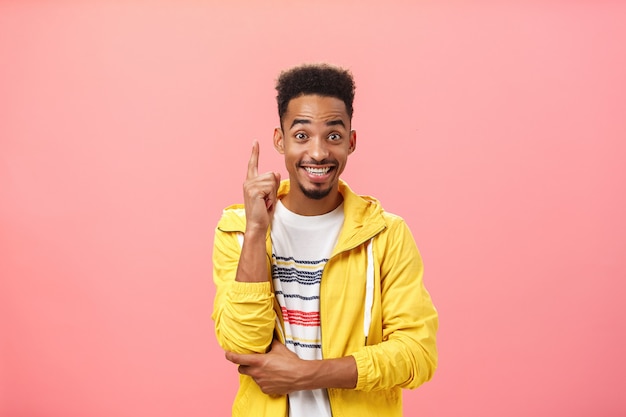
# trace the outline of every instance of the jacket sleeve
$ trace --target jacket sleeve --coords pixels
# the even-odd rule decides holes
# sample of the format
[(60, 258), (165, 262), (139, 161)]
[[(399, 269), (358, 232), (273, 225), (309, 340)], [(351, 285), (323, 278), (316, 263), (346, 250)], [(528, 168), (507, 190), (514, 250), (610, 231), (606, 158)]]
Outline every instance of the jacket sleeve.
[(357, 390), (370, 391), (398, 387), (412, 389), (431, 379), (437, 365), (436, 333), (438, 328), (438, 314), (423, 283), (423, 267), (422, 260), (412, 235), (405, 222), (396, 216), (389, 224), (381, 246), (375, 246), (379, 251), (381, 292), (382, 342), (371, 346), (366, 346), (353, 354), (357, 364), (358, 373)]
[(273, 308), (274, 297), (269, 280), (261, 283), (242, 283), (235, 280), (241, 249), (236, 232), (225, 232), (218, 228), (215, 233), (213, 252), (213, 279), (216, 286), (216, 294), (214, 300), (212, 317), (215, 323), (217, 341), (224, 350), (239, 353), (265, 353), (272, 341), (276, 320), (276, 314)]

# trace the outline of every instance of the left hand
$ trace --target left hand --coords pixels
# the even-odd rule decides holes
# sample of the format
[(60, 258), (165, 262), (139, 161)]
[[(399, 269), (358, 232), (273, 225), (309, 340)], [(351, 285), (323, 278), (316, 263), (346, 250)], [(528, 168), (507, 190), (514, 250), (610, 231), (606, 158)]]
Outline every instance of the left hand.
[(305, 361), (300, 359), (296, 354), (292, 352), (284, 345), (278, 341), (274, 340), (268, 353), (262, 354), (239, 354), (231, 352), (226, 352), (226, 359), (234, 363), (239, 365), (239, 373), (245, 375), (252, 377), (264, 393), (270, 395), (285, 395), (298, 390), (297, 381)]

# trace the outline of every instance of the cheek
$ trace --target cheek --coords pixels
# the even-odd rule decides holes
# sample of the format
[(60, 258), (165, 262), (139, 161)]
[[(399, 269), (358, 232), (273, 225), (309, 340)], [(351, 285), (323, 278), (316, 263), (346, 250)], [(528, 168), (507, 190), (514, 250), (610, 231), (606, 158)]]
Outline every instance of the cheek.
[(302, 148), (303, 147), (292, 146), (285, 154), (286, 158), (291, 159), (289, 160), (295, 161), (303, 159), (303, 154), (304, 156), (305, 152)]
[(297, 154), (293, 153), (285, 153), (284, 155), (286, 164), (290, 167), (294, 167), (298, 164), (300, 159)]
[(343, 164), (345, 164), (347, 160), (350, 153), (351, 153), (349, 149), (345, 149), (345, 150), (342, 149), (341, 151), (335, 154), (336, 159), (337, 159)]

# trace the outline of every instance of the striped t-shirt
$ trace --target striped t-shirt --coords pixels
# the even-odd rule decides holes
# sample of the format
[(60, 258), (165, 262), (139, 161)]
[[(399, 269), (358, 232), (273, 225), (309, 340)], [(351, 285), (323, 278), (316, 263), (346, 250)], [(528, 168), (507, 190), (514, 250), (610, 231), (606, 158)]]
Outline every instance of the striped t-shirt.
[[(286, 346), (302, 359), (309, 360), (322, 359), (320, 319), (320, 286), (323, 269), (335, 246), (344, 220), (343, 204), (328, 214), (316, 216), (302, 216), (289, 211), (279, 200), (274, 215), (271, 231), (272, 245), (272, 275), (275, 294), (282, 311)], [(289, 417), (315, 416), (331, 417), (330, 406), (326, 389), (293, 392), (289, 396)]]

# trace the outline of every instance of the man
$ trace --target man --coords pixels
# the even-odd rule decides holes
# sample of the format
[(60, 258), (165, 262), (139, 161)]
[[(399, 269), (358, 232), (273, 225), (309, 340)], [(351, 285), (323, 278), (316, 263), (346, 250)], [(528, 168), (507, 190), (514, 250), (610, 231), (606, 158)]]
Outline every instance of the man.
[(216, 293), (213, 316), (217, 338), (229, 361), (239, 365), (240, 386), (233, 408), (233, 416), (402, 416), (401, 388), (414, 388), (431, 378), (437, 365), (436, 334), (438, 323), (437, 313), (422, 282), (422, 261), (410, 231), (401, 218), (384, 211), (376, 199), (356, 195), (340, 178), (350, 154), (355, 151), (357, 135), (351, 127), (355, 86), (349, 70), (324, 64), (298, 66), (281, 73), (276, 86), (280, 123), (273, 135), (274, 148), (284, 157), (289, 179), (282, 182), (277, 172), (258, 173), (259, 144), (254, 141), (244, 184), (244, 204), (226, 208), (216, 230), (213, 258)]

